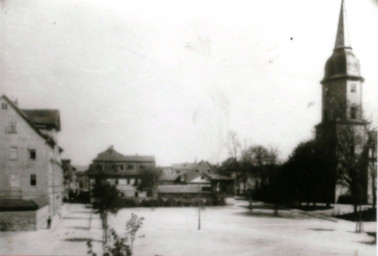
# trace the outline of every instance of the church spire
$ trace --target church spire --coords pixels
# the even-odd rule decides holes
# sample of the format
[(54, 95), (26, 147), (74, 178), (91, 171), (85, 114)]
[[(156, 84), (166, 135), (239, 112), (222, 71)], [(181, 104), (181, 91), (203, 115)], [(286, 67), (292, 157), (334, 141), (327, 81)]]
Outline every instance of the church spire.
[(339, 17), (339, 19), (337, 31), (335, 46), (335, 49), (350, 48), (351, 48), (348, 31), (347, 21), (346, 10), (344, 0), (342, 0), (341, 5)]

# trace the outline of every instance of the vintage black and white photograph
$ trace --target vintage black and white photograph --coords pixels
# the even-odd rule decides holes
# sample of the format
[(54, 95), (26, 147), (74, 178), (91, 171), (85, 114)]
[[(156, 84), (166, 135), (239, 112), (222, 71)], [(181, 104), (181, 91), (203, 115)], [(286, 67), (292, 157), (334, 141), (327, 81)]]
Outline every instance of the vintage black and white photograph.
[(378, 95), (378, 0), (322, 0), (314, 1), (292, 0), (181, 0), (0, 0), (0, 256), (53, 255), (64, 256), (317, 256), (377, 256), (376, 240)]

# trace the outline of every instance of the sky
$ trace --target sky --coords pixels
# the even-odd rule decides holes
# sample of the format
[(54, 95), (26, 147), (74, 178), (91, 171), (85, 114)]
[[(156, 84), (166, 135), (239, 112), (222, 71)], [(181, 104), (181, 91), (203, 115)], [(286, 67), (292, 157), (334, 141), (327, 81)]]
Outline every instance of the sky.
[[(64, 148), (63, 157), (72, 159), (73, 164), (88, 165), (97, 155), (111, 145), (119, 152), (128, 155), (155, 155), (157, 165), (206, 160), (215, 163), (225, 160), (228, 154), (226, 145), (229, 131), (235, 131), (243, 144), (258, 144), (279, 149), (281, 159), (285, 160), (297, 144), (314, 137), (314, 126), (321, 121), (321, 84), (326, 60), (331, 56), (334, 47), (340, 4), (340, 0), (322, 0), (314, 1), (292, 0), (177, 1), (79, 0), (0, 0), (0, 93), (17, 100), (20, 108), (41, 108), (60, 109), (62, 129), (59, 135), (59, 144)], [(378, 125), (378, 29), (378, 0), (346, 0), (349, 31), (353, 51), (360, 60), (362, 75), (365, 79), (363, 94), (365, 116), (373, 121), (373, 127)]]

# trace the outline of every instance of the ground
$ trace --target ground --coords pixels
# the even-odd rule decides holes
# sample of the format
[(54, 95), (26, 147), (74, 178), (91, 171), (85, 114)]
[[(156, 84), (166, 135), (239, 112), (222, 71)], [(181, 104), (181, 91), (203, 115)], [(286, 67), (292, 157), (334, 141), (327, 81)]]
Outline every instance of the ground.
[[(110, 217), (109, 224), (122, 234), (125, 229), (125, 223), (130, 217), (132, 212), (146, 219), (134, 246), (135, 256), (153, 256), (157, 255), (172, 256), (200, 255), (213, 256), (232, 255), (237, 256), (266, 255), (287, 256), (304, 255), (309, 256), (314, 255), (376, 255), (376, 249), (374, 239), (365, 233), (355, 233), (355, 223), (336, 219), (320, 213), (308, 213), (298, 210), (282, 210), (279, 217), (274, 217), (272, 209), (256, 202), (252, 211), (247, 208), (247, 202), (230, 200), (230, 204), (223, 207), (207, 207), (201, 210), (201, 230), (198, 230), (198, 208), (135, 208), (123, 209), (115, 216)], [(77, 204), (66, 204), (60, 220), (55, 219), (51, 230), (41, 230), (33, 232), (0, 232), (0, 255), (86, 255), (87, 248), (85, 243), (88, 239), (92, 240), (96, 249), (100, 247), (101, 230), (99, 216), (91, 214), (90, 210), (83, 205)], [(375, 231), (377, 226), (375, 222), (364, 222), (365, 231)]]

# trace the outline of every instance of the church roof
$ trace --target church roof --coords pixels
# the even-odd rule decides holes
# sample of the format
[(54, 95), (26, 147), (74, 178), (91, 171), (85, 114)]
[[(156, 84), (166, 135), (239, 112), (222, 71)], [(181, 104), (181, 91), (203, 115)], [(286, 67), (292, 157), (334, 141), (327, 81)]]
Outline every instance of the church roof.
[(349, 34), (347, 23), (346, 7), (345, 6), (344, 0), (342, 0), (341, 5), (338, 24), (337, 32), (336, 36), (335, 47), (332, 55), (327, 61), (325, 68), (325, 75), (322, 82), (326, 82), (332, 80), (343, 78), (348, 78), (362, 81), (364, 80), (360, 73), (360, 64), (358, 59), (352, 51), (352, 48), (350, 43)]

